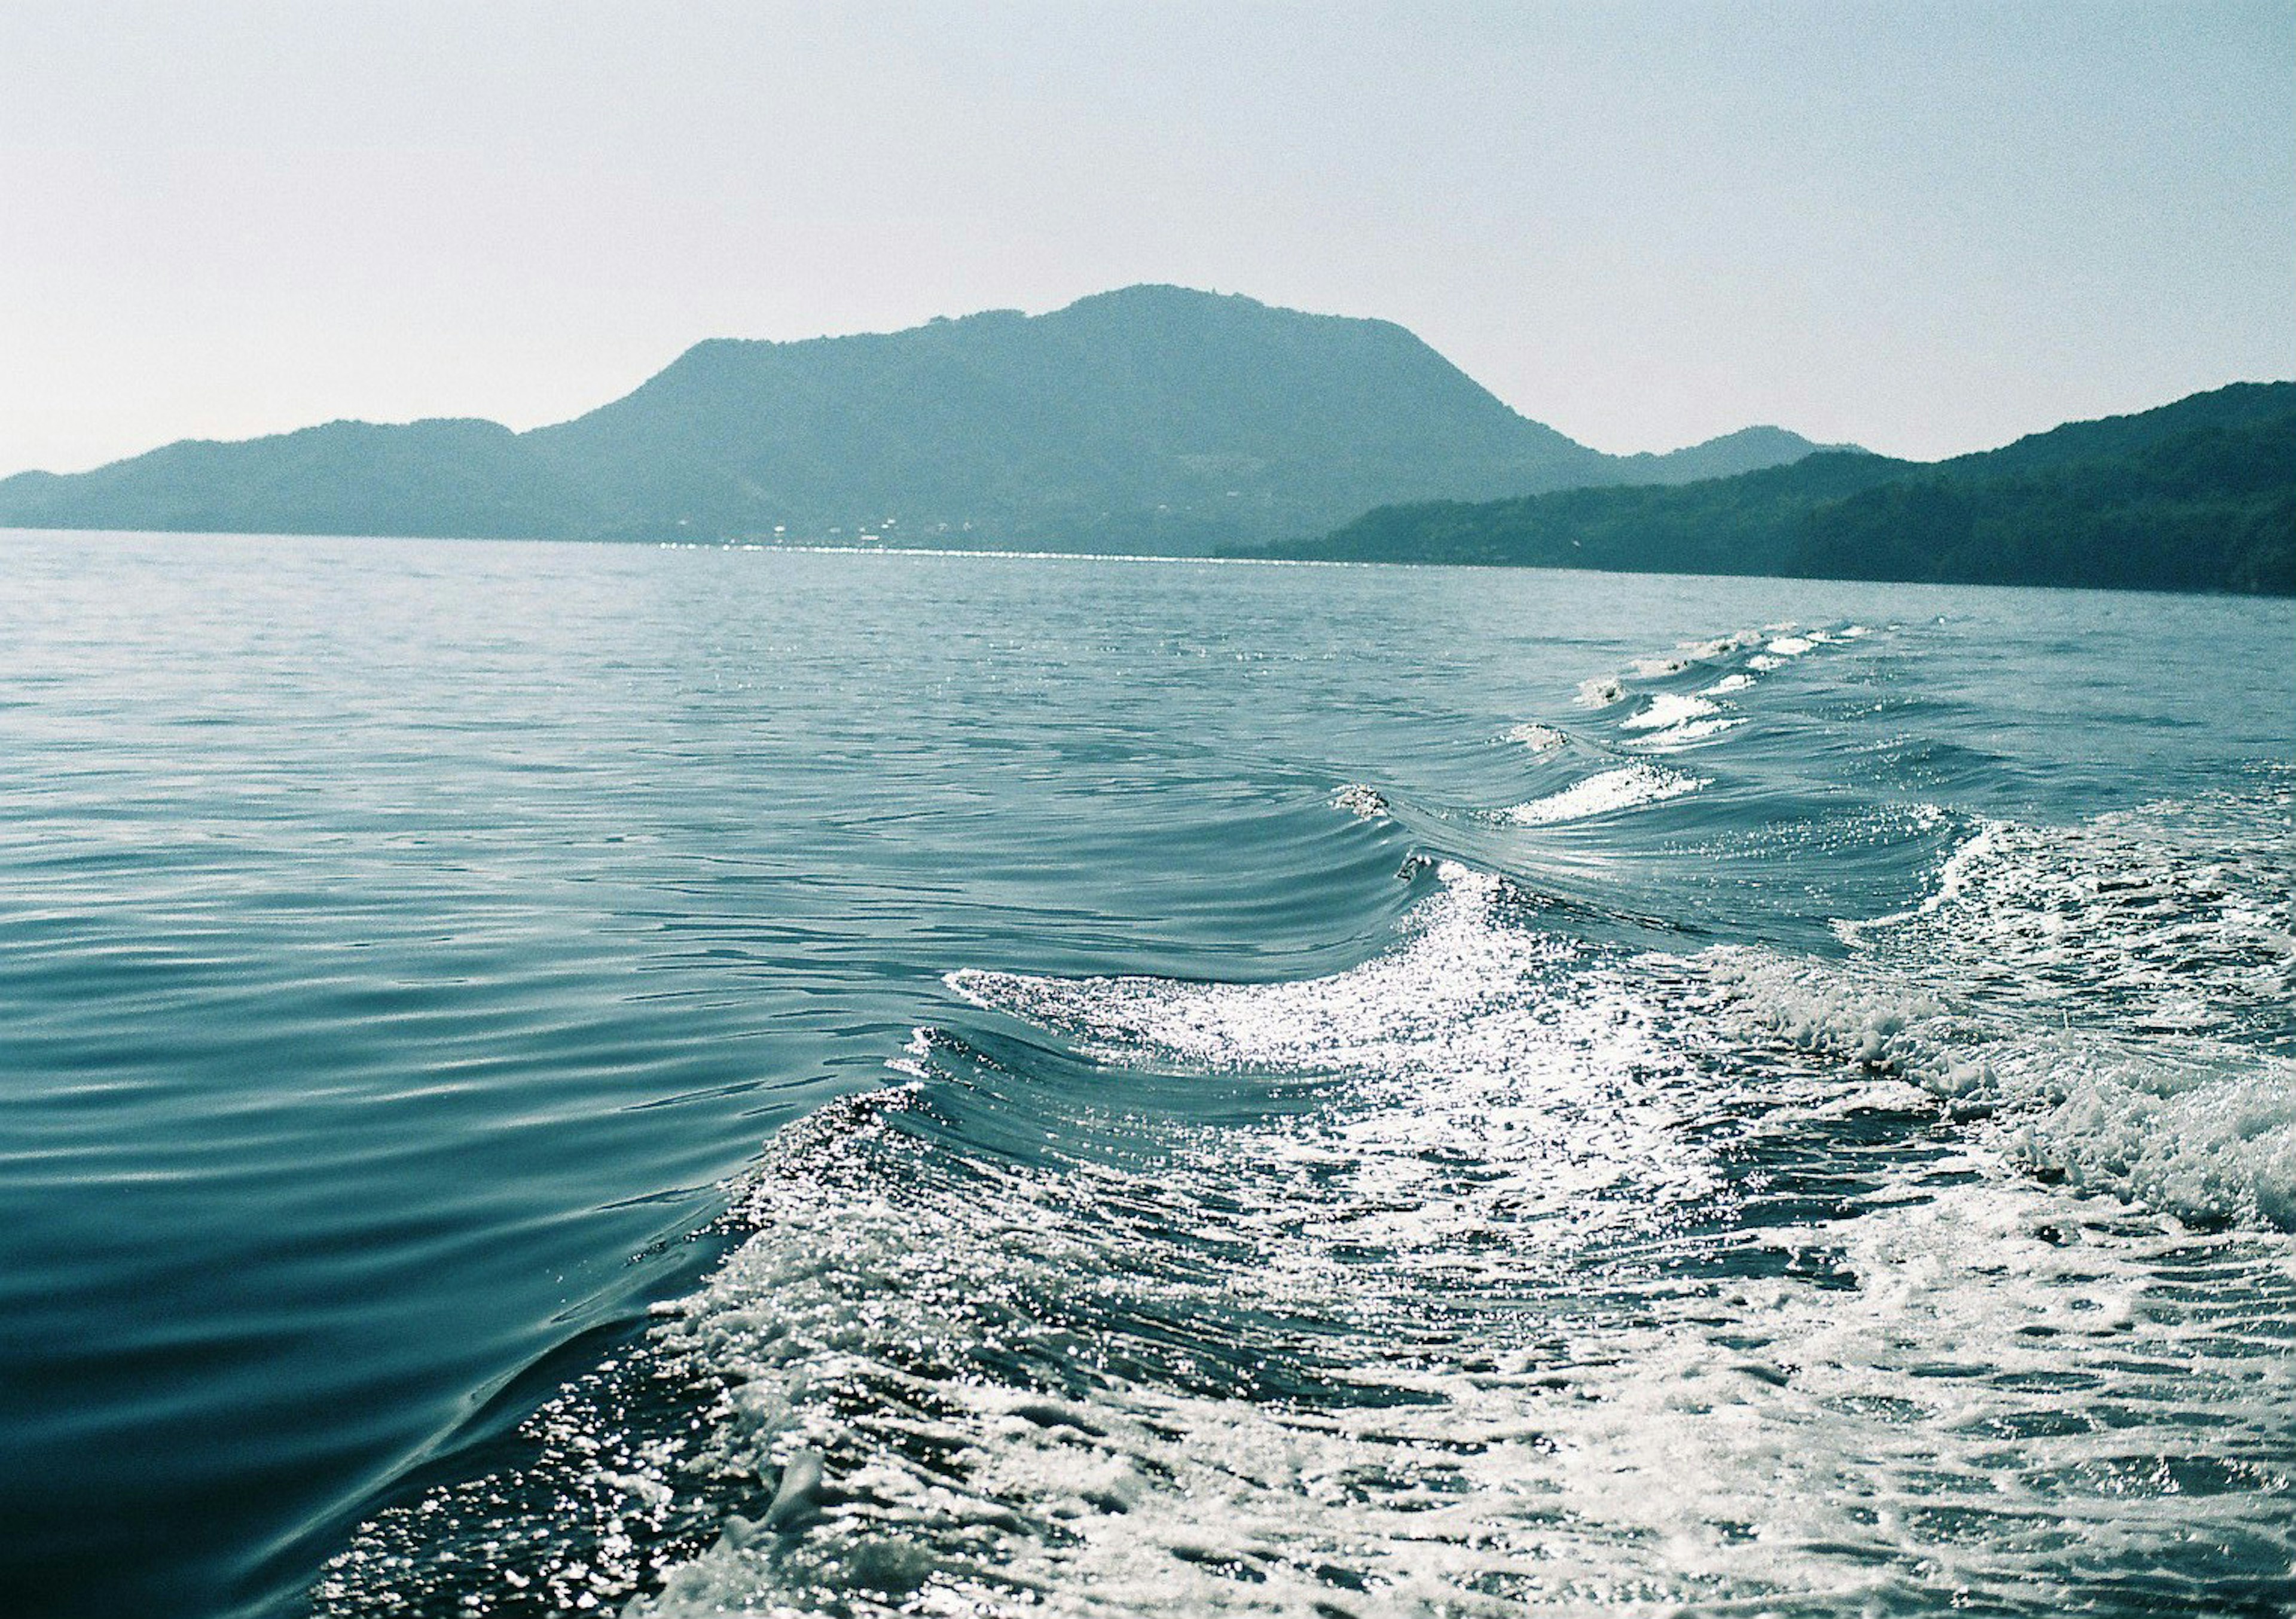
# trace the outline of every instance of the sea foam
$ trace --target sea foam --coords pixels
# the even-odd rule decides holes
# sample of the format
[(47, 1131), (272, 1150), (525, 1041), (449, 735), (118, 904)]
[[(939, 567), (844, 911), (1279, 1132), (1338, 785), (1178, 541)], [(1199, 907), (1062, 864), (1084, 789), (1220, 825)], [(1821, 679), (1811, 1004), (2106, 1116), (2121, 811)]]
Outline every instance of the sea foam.
[[(1265, 985), (960, 971), (949, 982), (964, 1001), (1125, 1078), (1076, 1089), (1047, 1048), (934, 1026), (916, 1032), (903, 1083), (787, 1129), (733, 1201), (750, 1235), (621, 1367), (562, 1399), (535, 1427), (545, 1451), (522, 1476), (437, 1495), (373, 1528), (322, 1590), (322, 1613), (363, 1613), (361, 1576), (395, 1577), (394, 1533), (468, 1547), (471, 1578), (515, 1544), (538, 1552), (499, 1571), (567, 1610), (619, 1603), (630, 1619), (762, 1614), (1449, 1615), (1738, 1606), (1824, 1615), (2044, 1601), (2071, 1610), (2132, 1577), (2194, 1600), (2227, 1567), (2290, 1562), (2285, 1366), (2256, 1334), (2296, 1304), (2296, 1277), (2237, 1232), (2202, 1237), (2021, 1170), (2013, 1136), (1925, 1124), (1904, 1099), (1937, 1076), (1928, 1055), (1984, 1036), (1942, 1002), (1855, 961), (1841, 980), (1758, 952), (1632, 959), (1542, 934), (1503, 879), (1451, 864), (1392, 949), (1337, 975)], [(1733, 1003), (1770, 1019), (1730, 1039)], [(2209, 1451), (2164, 1457), (2199, 1422)], [(531, 1496), (537, 1537), (504, 1510)]]
[(1845, 962), (1798, 959), (1739, 946), (1710, 952), (1702, 963), (1732, 1019), (1795, 1048), (1907, 1081), (1944, 1100), (1996, 1109), (2007, 1149), (2039, 1172), (2194, 1221), (2296, 1228), (2296, 1072), (2289, 997), (2296, 961), (2296, 858), (2282, 831), (2289, 795), (2278, 791), (2150, 806), (2059, 829), (1985, 823), (1945, 862), (1932, 893), (1916, 907), (1842, 929), (1859, 953)]
[(1508, 818), (1520, 824), (1546, 824), (1582, 819), (1671, 799), (1697, 791), (1707, 783), (1701, 778), (1650, 764), (1639, 763), (1595, 774), (1539, 799), (1515, 805), (1506, 812)]

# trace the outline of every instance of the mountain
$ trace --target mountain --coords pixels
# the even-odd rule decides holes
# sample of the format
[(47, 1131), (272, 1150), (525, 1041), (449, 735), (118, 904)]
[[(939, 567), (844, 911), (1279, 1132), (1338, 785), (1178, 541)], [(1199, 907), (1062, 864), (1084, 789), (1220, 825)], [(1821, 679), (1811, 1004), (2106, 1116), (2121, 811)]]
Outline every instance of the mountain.
[(30, 472), (0, 481), (0, 525), (234, 532), (462, 536), (546, 534), (582, 516), (581, 497), (510, 429), (486, 421), (434, 420), (398, 426), (340, 421), (238, 444), (186, 440), (78, 476)]
[(1432, 502), (1374, 510), (1320, 540), (1278, 547), (1279, 554), (1344, 560), (1469, 563), (1949, 582), (2296, 593), (2296, 382), (2239, 383), (2140, 413), (2065, 425), (1990, 451), (1923, 464), (1853, 452), (1816, 453), (1791, 464), (1668, 487), (1587, 488), (1488, 503)]
[(0, 525), (573, 538), (880, 536), (888, 542), (1199, 550), (1316, 534), (1372, 505), (1441, 497), (1478, 500), (1591, 484), (1678, 481), (1799, 458), (1817, 446), (1784, 429), (1762, 427), (1664, 455), (1607, 456), (1517, 413), (1402, 327), (1382, 321), (1310, 315), (1178, 287), (1142, 286), (1092, 297), (1040, 317), (998, 310), (901, 331), (790, 342), (701, 342), (629, 395), (570, 421), (520, 434), (485, 421), (431, 421), (395, 427), (346, 421), (241, 443), (184, 442), (79, 475), (25, 474), (0, 481)]
[(1781, 427), (1766, 425), (1751, 427), (1664, 454), (1642, 453), (1618, 458), (1618, 477), (1601, 479), (1603, 483), (1641, 484), (1677, 484), (1727, 477), (1795, 462), (1820, 450), (1860, 452), (1853, 446), (1819, 446)]

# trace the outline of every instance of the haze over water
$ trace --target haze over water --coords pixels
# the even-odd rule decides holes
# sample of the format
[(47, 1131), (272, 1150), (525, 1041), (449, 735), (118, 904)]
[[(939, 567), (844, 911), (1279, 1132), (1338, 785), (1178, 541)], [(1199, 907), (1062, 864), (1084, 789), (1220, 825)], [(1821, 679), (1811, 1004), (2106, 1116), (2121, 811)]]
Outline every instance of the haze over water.
[(2279, 1613), (2296, 1601), (2296, 603), (1563, 573), (399, 542), (15, 535), (0, 552), (0, 1591), (32, 1615), (923, 1613), (1464, 1615), (1589, 1611)]

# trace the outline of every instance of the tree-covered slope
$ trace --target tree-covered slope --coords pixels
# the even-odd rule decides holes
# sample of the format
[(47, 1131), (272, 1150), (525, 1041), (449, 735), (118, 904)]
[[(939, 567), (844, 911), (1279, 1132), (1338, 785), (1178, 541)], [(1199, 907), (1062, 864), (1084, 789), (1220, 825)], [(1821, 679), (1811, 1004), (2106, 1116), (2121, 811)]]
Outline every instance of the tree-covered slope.
[(587, 520), (587, 503), (510, 429), (490, 421), (443, 420), (387, 426), (346, 421), (249, 442), (184, 441), (78, 476), (29, 472), (0, 482), (0, 525), (234, 532), (524, 536), (551, 534)]
[(1948, 470), (1892, 480), (1815, 510), (1784, 571), (1813, 576), (2296, 593), (2296, 409), (2262, 421), (2201, 427), (2127, 451), (2056, 464), (2035, 463), (1988, 477)]
[(1472, 563), (1963, 582), (2296, 593), (2296, 383), (2238, 384), (2137, 414), (2066, 425), (1995, 450), (1927, 465), (1858, 454), (1816, 454), (1791, 465), (1677, 487), (1585, 489), (1485, 503), (1437, 503), (1375, 510), (1321, 540), (1283, 548), (1289, 554), (1355, 560)]
[(1316, 315), (1176, 287), (1132, 287), (1037, 317), (997, 311), (898, 332), (784, 343), (717, 340), (699, 344), (628, 396), (570, 421), (519, 435), (486, 422), (342, 423), (235, 444), (185, 443), (74, 477), (27, 474), (0, 482), (0, 525), (569, 536), (882, 534), (889, 540), (1187, 550), (1311, 533), (1374, 504), (1434, 497), (1480, 499), (1584, 484), (1675, 480), (1796, 457), (1813, 446), (1783, 429), (1759, 428), (1666, 456), (1609, 457), (1518, 414), (1406, 331), (1388, 322)]
[(1611, 460), (1516, 414), (1403, 329), (1385, 323), (1309, 315), (1174, 288), (1140, 288), (1095, 298), (1040, 318), (996, 312), (890, 335), (788, 343), (716, 341), (699, 346), (633, 394), (579, 420), (531, 435), (537, 446), (584, 481), (615, 525), (676, 519), (713, 531), (876, 529), (889, 515), (911, 536), (963, 528), (1037, 543), (1108, 533), (1283, 534), (1340, 519), (1383, 491), (1488, 495), (1603, 478)]

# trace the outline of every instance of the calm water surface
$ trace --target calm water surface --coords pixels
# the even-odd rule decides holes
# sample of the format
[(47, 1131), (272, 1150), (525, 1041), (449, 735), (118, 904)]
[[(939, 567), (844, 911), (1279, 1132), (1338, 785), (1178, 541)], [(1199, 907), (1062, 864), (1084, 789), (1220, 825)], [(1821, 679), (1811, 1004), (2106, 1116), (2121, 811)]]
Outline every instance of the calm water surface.
[(1590, 1611), (2282, 1613), (2296, 1586), (2296, 604), (2209, 599), (1561, 574), (466, 544), (9, 534), (0, 552), (0, 1610), (29, 1615), (904, 1613), (1463, 1615)]

